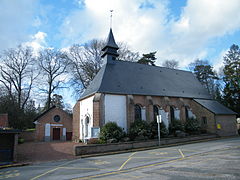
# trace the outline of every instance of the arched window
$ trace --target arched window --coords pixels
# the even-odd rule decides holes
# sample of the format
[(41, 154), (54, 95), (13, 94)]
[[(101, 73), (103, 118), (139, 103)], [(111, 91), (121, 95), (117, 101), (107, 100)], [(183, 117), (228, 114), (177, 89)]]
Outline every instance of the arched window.
[(159, 115), (159, 107), (156, 105), (154, 105), (153, 108), (154, 117), (154, 121), (157, 121), (157, 115)]
[(85, 137), (89, 136), (88, 135), (88, 131), (89, 121), (89, 116), (86, 116), (85, 121)]
[(170, 106), (170, 121), (172, 122), (175, 118), (174, 111), (174, 107), (172, 106)]
[(141, 106), (137, 104), (135, 106), (135, 120), (142, 120), (141, 110)]
[(189, 109), (186, 105), (185, 108), (185, 115), (187, 121), (189, 118)]

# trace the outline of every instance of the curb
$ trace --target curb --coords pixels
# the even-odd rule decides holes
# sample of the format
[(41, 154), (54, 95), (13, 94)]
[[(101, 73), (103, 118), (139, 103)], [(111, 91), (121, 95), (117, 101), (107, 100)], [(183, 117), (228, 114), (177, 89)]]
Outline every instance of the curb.
[(30, 163), (17, 163), (13, 164), (1, 165), (0, 164), (0, 169), (8, 168), (13, 167), (18, 167), (30, 165)]

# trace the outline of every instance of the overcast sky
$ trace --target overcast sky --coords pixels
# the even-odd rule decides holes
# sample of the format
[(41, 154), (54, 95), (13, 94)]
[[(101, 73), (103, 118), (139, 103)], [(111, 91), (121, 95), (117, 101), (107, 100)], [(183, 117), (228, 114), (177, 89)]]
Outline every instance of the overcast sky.
[(222, 65), (222, 57), (228, 49), (233, 43), (240, 45), (240, 0), (0, 0), (0, 51), (5, 49), (14, 47), (21, 43), (29, 45), (36, 49), (43, 47), (65, 48), (70, 46), (75, 43), (82, 44), (94, 38), (101, 39), (105, 39), (109, 31), (109, 23), (110, 9), (114, 10), (113, 15), (113, 31), (116, 41), (123, 41), (127, 43), (133, 51), (137, 51), (141, 53), (145, 53), (157, 51), (157, 65), (161, 65), (162, 62), (167, 59), (174, 59), (179, 61), (182, 68), (197, 58), (206, 59), (217, 68)]

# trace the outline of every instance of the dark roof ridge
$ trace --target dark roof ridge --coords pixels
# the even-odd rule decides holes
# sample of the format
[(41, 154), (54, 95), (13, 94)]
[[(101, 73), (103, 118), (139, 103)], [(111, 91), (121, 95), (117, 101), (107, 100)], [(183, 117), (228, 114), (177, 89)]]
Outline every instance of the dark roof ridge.
[(181, 71), (191, 73), (193, 74), (191, 71), (179, 69), (175, 69), (166, 67), (160, 66), (155, 65), (155, 66), (144, 64), (139, 63), (130, 61), (118, 60), (114, 60), (118, 62), (132, 63), (136, 63), (143, 66), (154, 68), (158, 68), (167, 69), (175, 71)]
[(44, 111), (34, 119), (35, 121), (42, 117), (44, 115), (51, 110), (57, 107), (54, 105), (52, 106), (48, 109)]
[(50, 111), (55, 108), (59, 109), (68, 114), (66, 111), (59, 107), (55, 105), (53, 105), (53, 106), (43, 112), (34, 119), (34, 121), (36, 121), (42, 117), (43, 116)]

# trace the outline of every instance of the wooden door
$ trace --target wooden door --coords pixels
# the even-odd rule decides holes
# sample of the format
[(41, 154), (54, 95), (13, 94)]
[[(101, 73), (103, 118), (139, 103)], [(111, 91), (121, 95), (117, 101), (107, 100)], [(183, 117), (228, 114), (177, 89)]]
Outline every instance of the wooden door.
[(53, 128), (53, 140), (60, 140), (60, 128)]

